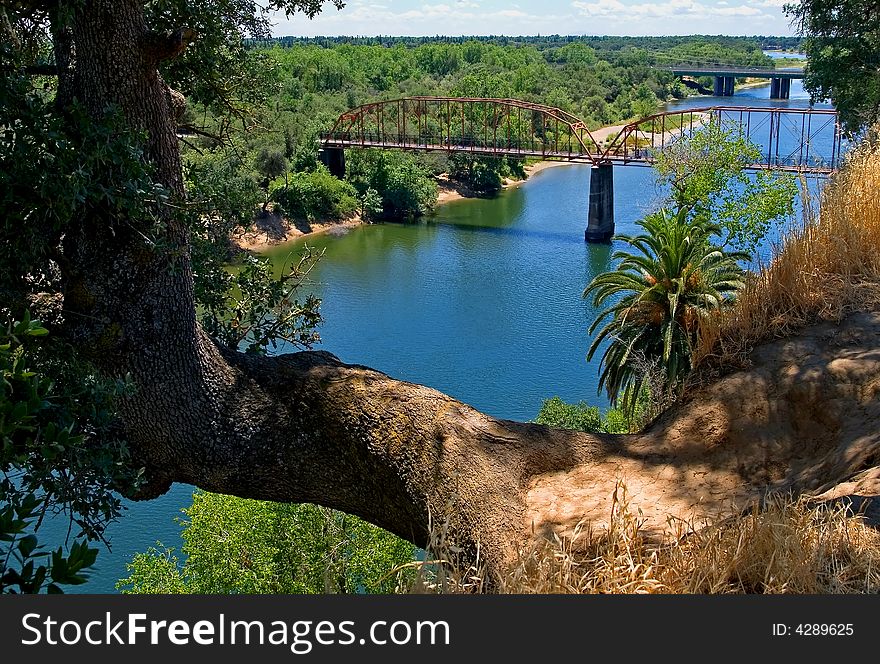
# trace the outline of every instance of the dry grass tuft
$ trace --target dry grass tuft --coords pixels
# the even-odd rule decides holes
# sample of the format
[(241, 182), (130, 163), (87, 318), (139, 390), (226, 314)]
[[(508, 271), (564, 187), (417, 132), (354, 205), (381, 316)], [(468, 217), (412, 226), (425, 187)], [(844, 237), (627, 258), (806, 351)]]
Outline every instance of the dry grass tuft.
[(811, 505), (804, 499), (772, 499), (765, 508), (707, 524), (672, 522), (664, 542), (642, 533), (640, 518), (631, 512), (623, 485), (619, 485), (614, 497), (614, 508), (609, 525), (601, 533), (581, 532), (571, 539), (542, 543), (522, 557), (521, 563), (503, 580), (498, 589), (508, 593), (701, 593), (796, 593), (801, 594), (876, 593), (880, 588), (880, 533), (841, 505)]
[(847, 510), (845, 505), (812, 505), (804, 498), (794, 500), (776, 500), (768, 507), (694, 532), (668, 551), (669, 582), (673, 592), (700, 593), (786, 593), (809, 594), (874, 593), (880, 588), (880, 533)]
[(804, 187), (805, 213), (802, 227), (788, 235), (773, 260), (754, 277), (740, 293), (734, 306), (701, 326), (699, 343), (693, 358), (695, 367), (745, 367), (749, 353), (758, 343), (787, 335), (806, 325), (820, 321), (837, 321), (853, 311), (874, 308), (880, 305), (880, 144), (865, 143), (853, 151), (844, 167), (832, 177), (823, 190), (818, 218), (812, 209)]
[(613, 495), (612, 513), (607, 527), (601, 532), (595, 532), (589, 524), (586, 529), (576, 528), (572, 538), (555, 537), (552, 542), (539, 542), (523, 556), (519, 565), (511, 571), (501, 584), (502, 593), (618, 593), (625, 594), (670, 592), (661, 576), (660, 546), (651, 543), (643, 534), (640, 516), (631, 512), (625, 486), (619, 482)]

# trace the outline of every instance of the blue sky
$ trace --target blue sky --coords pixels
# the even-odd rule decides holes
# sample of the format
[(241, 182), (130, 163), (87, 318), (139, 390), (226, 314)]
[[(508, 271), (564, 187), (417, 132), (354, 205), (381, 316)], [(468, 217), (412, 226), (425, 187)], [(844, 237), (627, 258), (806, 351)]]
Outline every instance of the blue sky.
[(306, 36), (323, 35), (483, 35), (487, 34), (526, 35), (544, 34), (637, 35), (725, 34), (732, 35), (790, 35), (793, 31), (781, 8), (788, 0), (523, 0), (516, 2), (500, 0), (349, 0), (340, 12), (329, 4), (317, 18), (310, 20), (300, 15), (287, 19), (278, 15), (274, 34)]

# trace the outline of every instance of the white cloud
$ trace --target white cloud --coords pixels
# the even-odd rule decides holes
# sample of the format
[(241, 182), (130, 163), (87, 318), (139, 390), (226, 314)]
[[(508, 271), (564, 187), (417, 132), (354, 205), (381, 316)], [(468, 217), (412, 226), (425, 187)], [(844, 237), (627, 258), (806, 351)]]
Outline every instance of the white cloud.
[[(695, 0), (671, 0), (664, 2), (625, 4), (619, 0), (595, 0), (591, 2), (581, 0), (577, 0), (571, 4), (582, 16), (612, 18), (629, 22), (653, 18), (666, 18), (673, 17), (705, 19), (714, 16), (729, 16), (756, 17), (762, 15), (762, 11), (756, 7), (744, 5), (728, 7), (704, 4)], [(777, 0), (762, 0), (770, 3)]]
[(276, 35), (402, 35), (412, 36), (445, 34), (450, 35), (504, 34), (513, 35), (546, 34), (563, 31), (557, 26), (569, 24), (571, 16), (563, 17), (550, 13), (531, 13), (508, 3), (504, 9), (491, 10), (472, 0), (458, 0), (433, 4), (425, 3), (412, 8), (395, 10), (389, 7), (375, 4), (367, 5), (351, 0), (341, 12), (327, 8), (312, 21), (300, 15), (285, 20), (283, 16), (276, 14), (277, 23), (272, 33)]
[(778, 7), (787, 0), (544, 0), (531, 0), (512, 3), (501, 0), (348, 0), (342, 12), (328, 7), (312, 21), (299, 14), (287, 19), (276, 13), (277, 26), (272, 30), (275, 35), (312, 35), (483, 35), (490, 34), (521, 35), (550, 34), (583, 35), (778, 34), (791, 34), (791, 28)]

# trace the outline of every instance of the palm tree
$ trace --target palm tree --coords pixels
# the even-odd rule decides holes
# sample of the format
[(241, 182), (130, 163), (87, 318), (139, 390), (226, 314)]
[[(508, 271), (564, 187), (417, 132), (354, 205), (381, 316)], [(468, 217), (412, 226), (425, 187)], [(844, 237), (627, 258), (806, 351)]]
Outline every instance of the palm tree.
[(584, 291), (584, 297), (593, 296), (595, 306), (609, 305), (599, 314), (589, 329), (590, 335), (608, 318), (591, 345), (587, 356), (590, 360), (605, 340), (612, 339), (602, 355), (599, 388), (605, 387), (613, 405), (622, 397), (624, 410), (633, 411), (638, 396), (648, 384), (649, 376), (644, 362), (660, 365), (666, 389), (672, 390), (679, 386), (690, 372), (692, 351), (700, 320), (730, 303), (735, 292), (743, 286), (743, 271), (736, 261), (749, 258), (740, 252), (725, 252), (712, 242), (712, 236), (720, 232), (718, 227), (689, 217), (690, 209), (684, 208), (675, 213), (664, 209), (637, 222), (645, 232), (634, 237), (616, 236), (636, 251), (616, 251), (612, 258), (620, 261), (616, 269), (597, 275)]

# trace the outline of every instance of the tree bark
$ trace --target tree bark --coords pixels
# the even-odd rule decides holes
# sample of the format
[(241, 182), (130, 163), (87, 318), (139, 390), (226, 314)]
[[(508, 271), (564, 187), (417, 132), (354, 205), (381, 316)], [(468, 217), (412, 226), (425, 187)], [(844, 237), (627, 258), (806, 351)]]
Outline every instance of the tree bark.
[[(479, 554), (495, 574), (512, 564), (534, 534), (571, 533), (583, 516), (598, 522), (609, 513), (617, 479), (625, 479), (659, 528), (668, 513), (714, 509), (734, 498), (740, 505), (773, 484), (806, 485), (780, 446), (754, 429), (751, 439), (731, 429), (684, 419), (678, 410), (641, 436), (590, 435), (491, 418), (433, 389), (399, 381), (365, 367), (345, 365), (326, 352), (306, 352), (270, 358), (247, 356), (217, 347), (200, 329), (196, 320), (186, 229), (165, 211), (158, 228), (150, 219), (116, 218), (97, 208), (81, 216), (64, 237), (65, 314), (68, 334), (107, 374), (130, 374), (138, 389), (121, 403), (121, 415), (136, 460), (146, 466), (148, 481), (140, 497), (156, 497), (175, 481), (249, 498), (316, 503), (356, 514), (424, 547), (431, 523), (448, 522), (458, 544)], [(145, 157), (155, 168), (156, 177), (174, 197), (184, 197), (174, 119), (176, 101), (157, 71), (157, 58), (165, 55), (145, 23), (139, 0), (91, 0), (76, 12), (70, 31), (75, 45), (74, 74), (61, 79), (60, 98), (79, 100), (97, 121), (111, 104), (120, 109), (131, 129), (146, 132)], [(791, 429), (795, 411), (782, 417)], [(862, 397), (845, 397), (863, 406)]]

